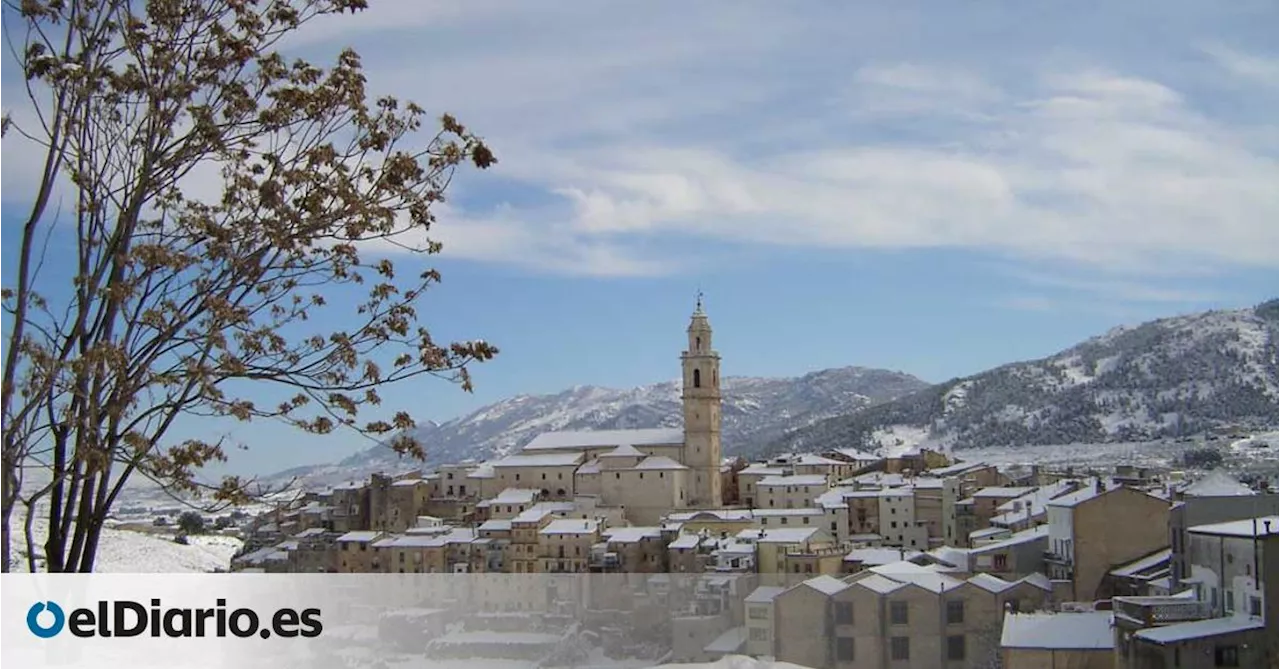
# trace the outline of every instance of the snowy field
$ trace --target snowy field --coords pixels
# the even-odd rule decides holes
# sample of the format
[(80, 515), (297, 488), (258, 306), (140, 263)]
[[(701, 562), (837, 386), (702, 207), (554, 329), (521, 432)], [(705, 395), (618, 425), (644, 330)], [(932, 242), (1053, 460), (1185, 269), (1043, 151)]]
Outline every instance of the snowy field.
[[(237, 538), (215, 535), (196, 535), (188, 538), (190, 545), (181, 545), (174, 542), (171, 534), (154, 534), (108, 527), (103, 529), (94, 571), (104, 573), (198, 573), (229, 569), (231, 559), (243, 543)], [(22, 533), (22, 519), (14, 518), (15, 532), (11, 549), (12, 563), (14, 572), (28, 571), (25, 540)], [(33, 534), (38, 547), (47, 535), (47, 520), (38, 517), (33, 523)], [(37, 547), (37, 558), (43, 558), (42, 550)]]

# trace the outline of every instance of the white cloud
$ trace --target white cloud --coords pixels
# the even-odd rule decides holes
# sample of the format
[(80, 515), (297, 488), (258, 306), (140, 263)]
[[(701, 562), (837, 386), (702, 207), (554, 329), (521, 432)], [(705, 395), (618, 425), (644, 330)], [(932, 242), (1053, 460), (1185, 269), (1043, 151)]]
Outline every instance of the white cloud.
[[(441, 213), (438, 230), (446, 255), (574, 274), (627, 275), (680, 271), (685, 265), (670, 249), (716, 242), (835, 249), (931, 247), (973, 249), (1036, 262), (1062, 262), (1091, 271), (1165, 273), (1276, 265), (1277, 175), (1273, 128), (1245, 127), (1212, 115), (1177, 80), (1155, 80), (1122, 62), (1073, 66), (1050, 51), (951, 58), (922, 50), (905, 54), (872, 39), (833, 44), (812, 38), (815, 16), (769, 4), (746, 3), (715, 7), (653, 3), (621, 16), (613, 8), (569, 3), (546, 15), (511, 3), (408, 2), (378, 2), (366, 15), (328, 22), (297, 43), (326, 51), (348, 41), (365, 51), (371, 90), (416, 100), (432, 111), (451, 111), (490, 140), (501, 161), (488, 175), (460, 174), (451, 208)], [(1232, 72), (1261, 81), (1269, 61), (1216, 47), (1205, 51)], [(505, 197), (500, 181), (537, 197)], [(1037, 78), (1036, 56), (1052, 67)], [(851, 13), (838, 20), (862, 26)]]
[(1200, 49), (1216, 63), (1231, 74), (1251, 83), (1275, 87), (1280, 79), (1280, 61), (1274, 55), (1266, 56), (1251, 54), (1236, 50), (1219, 43), (1201, 45)]

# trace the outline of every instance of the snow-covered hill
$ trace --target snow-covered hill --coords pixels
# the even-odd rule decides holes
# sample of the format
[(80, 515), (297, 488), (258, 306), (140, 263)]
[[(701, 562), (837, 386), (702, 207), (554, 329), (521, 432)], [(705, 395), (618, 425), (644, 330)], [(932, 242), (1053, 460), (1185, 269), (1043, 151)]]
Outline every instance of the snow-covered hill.
[[(188, 538), (189, 545), (176, 544), (170, 536), (104, 526), (99, 543), (94, 569), (97, 573), (203, 573), (229, 569), (231, 559), (243, 544), (240, 539), (217, 535), (196, 535)], [(11, 549), (13, 570), (18, 573), (28, 571), (26, 543), (20, 530), (14, 538)], [(37, 515), (32, 524), (34, 542), (39, 546), (47, 535), (47, 518)], [(42, 566), (42, 553), (37, 547), (37, 570)]]
[[(425, 463), (399, 458), (389, 448), (375, 447), (334, 464), (296, 468), (268, 477), (272, 484), (296, 478), (305, 488), (362, 478), (372, 472), (412, 468), (500, 456), (518, 449), (537, 435), (552, 430), (674, 427), (682, 424), (679, 380), (627, 389), (579, 386), (554, 395), (520, 395), (482, 408), (469, 415), (440, 424), (429, 423), (419, 427), (416, 434), (429, 456)], [(904, 373), (854, 367), (819, 371), (796, 378), (725, 377), (724, 381), (723, 436), (726, 453), (753, 453), (786, 432), (834, 416), (841, 415), (928, 387), (925, 382)]]
[(956, 379), (877, 406), (796, 429), (771, 444), (768, 450), (811, 449), (834, 443), (853, 443), (868, 447), (905, 448), (920, 444), (956, 448), (1137, 441), (1186, 436), (1214, 430), (1239, 431), (1275, 429), (1277, 421), (1277, 301), (1273, 300), (1251, 309), (1211, 311), (1118, 328), (1042, 360), (1010, 364), (963, 379)]

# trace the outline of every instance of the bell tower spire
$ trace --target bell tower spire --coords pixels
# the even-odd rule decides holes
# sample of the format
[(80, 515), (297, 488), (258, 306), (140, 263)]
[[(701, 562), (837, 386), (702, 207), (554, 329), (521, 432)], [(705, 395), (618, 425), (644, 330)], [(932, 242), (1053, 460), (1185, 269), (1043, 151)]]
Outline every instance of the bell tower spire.
[(702, 291), (699, 289), (694, 310), (687, 331), (688, 349), (682, 353), (683, 391), (682, 395), (685, 439), (684, 464), (692, 469), (691, 491), (689, 505), (695, 508), (717, 508), (722, 505), (720, 470), (722, 450), (721, 445), (721, 397), (719, 377), (720, 365), (719, 355), (712, 347), (712, 329), (704, 309)]

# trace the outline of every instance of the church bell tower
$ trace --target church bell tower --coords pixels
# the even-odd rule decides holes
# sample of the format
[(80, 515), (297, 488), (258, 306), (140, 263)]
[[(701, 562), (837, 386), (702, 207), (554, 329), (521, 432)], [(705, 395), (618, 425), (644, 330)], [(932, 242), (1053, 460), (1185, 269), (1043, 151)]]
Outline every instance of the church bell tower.
[(689, 484), (692, 492), (689, 506), (695, 508), (719, 508), (722, 504), (720, 469), (722, 457), (721, 442), (721, 418), (720, 365), (719, 355), (712, 347), (712, 331), (702, 305), (702, 297), (700, 292), (688, 330), (688, 347), (681, 355), (683, 372), (684, 464), (691, 468)]

